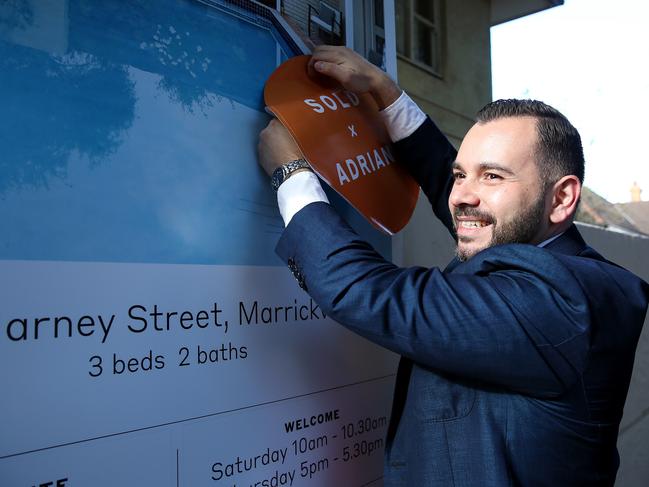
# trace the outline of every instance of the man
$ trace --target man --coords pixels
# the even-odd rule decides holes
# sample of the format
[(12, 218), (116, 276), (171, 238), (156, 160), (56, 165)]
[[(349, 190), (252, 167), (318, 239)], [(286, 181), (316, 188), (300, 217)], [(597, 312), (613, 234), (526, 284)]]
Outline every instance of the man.
[[(649, 288), (645, 282), (605, 259), (586, 245), (572, 222), (580, 196), (584, 162), (579, 134), (559, 112), (540, 102), (512, 100), (494, 102), (481, 111), (457, 153), (442, 134), (384, 73), (345, 48), (322, 47), (315, 50), (310, 68), (334, 78), (351, 91), (372, 93), (379, 106), (398, 157), (419, 183), (438, 217), (457, 238), (457, 257), (446, 269), (398, 268), (383, 259), (342, 221), (328, 204), (315, 175), (298, 164), (288, 165), (288, 177), (276, 174), (280, 211), (287, 225), (277, 249), (301, 284), (327, 313), (348, 328), (402, 355), (386, 446), (385, 485), (420, 486), (552, 486), (613, 485), (619, 461), (615, 443), (638, 340), (647, 307)], [(301, 156), (289, 133), (276, 121), (261, 133), (259, 149), (261, 166), (270, 174), (285, 163)]]

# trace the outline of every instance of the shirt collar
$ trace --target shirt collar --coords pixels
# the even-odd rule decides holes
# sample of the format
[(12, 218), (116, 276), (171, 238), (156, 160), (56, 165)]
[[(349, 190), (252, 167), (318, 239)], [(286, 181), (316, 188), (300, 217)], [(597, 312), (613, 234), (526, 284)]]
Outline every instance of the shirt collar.
[(546, 246), (558, 238), (566, 232), (564, 231), (554, 236), (549, 238), (537, 245), (539, 247), (544, 247)]

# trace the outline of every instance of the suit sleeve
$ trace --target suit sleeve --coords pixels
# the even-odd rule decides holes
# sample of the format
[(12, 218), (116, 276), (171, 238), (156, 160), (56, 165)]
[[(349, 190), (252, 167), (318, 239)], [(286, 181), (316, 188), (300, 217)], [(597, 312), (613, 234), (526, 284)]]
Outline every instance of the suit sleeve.
[(438, 268), (399, 268), (386, 261), (354, 233), (328, 204), (312, 203), (296, 214), (278, 243), (278, 254), (297, 268), (304, 286), (324, 311), (341, 324), (374, 342), (429, 368), (468, 379), (486, 382), (538, 397), (558, 396), (578, 379), (585, 367), (589, 336), (587, 300), (575, 278), (550, 252), (528, 245), (515, 244), (491, 248), (479, 254), (463, 265), (463, 273), (442, 274)]
[(412, 134), (404, 139), (395, 143), (393, 147), (398, 161), (404, 166), (419, 185), (431, 204), (435, 214), (451, 233), (454, 233), (451, 217), (448, 206), (448, 198), (453, 184), (452, 173), (452, 165), (455, 160), (457, 152), (437, 126), (427, 117), (420, 127)]

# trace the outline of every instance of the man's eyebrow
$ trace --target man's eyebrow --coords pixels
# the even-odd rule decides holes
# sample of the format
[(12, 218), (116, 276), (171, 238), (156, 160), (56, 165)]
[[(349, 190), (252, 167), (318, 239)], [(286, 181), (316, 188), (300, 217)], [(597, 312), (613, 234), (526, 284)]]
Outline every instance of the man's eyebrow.
[(494, 170), (505, 173), (509, 175), (514, 176), (515, 174), (512, 170), (500, 164), (493, 162), (484, 162), (480, 164), (480, 167), (482, 171)]
[[(512, 170), (500, 164), (493, 162), (482, 162), (480, 166), (481, 171), (485, 171), (494, 170), (502, 172), (509, 175), (513, 176), (516, 174)], [(457, 160), (452, 163), (452, 169), (455, 170), (463, 171), (461, 164)]]

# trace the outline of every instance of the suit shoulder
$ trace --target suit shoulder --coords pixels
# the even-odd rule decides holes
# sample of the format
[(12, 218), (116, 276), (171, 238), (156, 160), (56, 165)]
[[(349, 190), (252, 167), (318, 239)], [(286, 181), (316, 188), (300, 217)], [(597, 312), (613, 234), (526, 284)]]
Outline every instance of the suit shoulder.
[(560, 272), (565, 269), (567, 271), (568, 263), (559, 258), (558, 254), (530, 244), (504, 244), (486, 248), (459, 266), (457, 272), (482, 275), (512, 271), (523, 272), (529, 272), (535, 274), (542, 274)]

